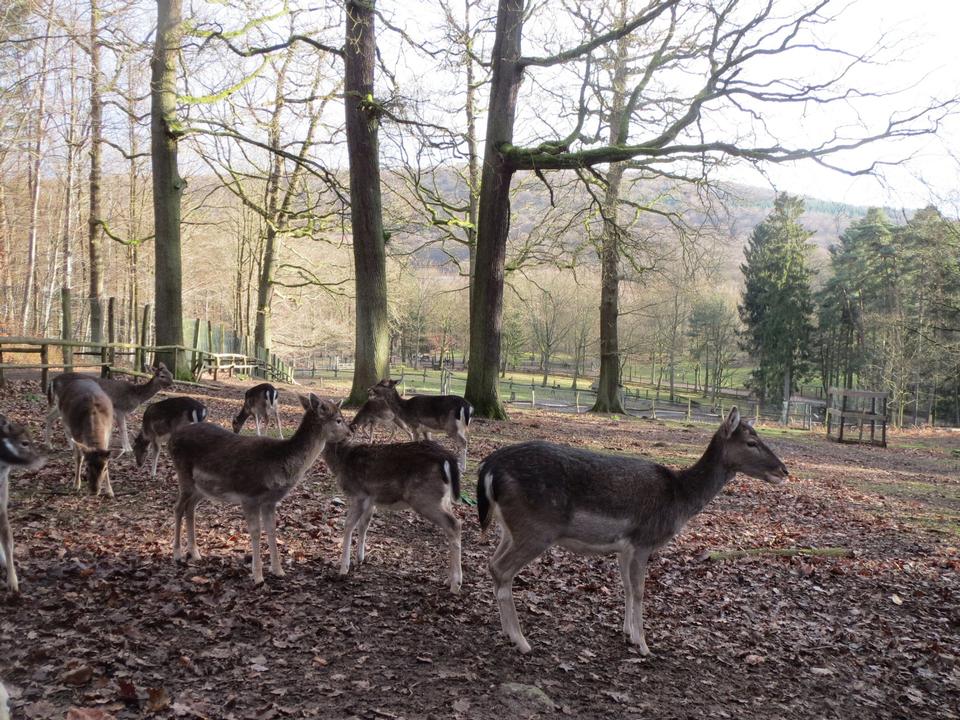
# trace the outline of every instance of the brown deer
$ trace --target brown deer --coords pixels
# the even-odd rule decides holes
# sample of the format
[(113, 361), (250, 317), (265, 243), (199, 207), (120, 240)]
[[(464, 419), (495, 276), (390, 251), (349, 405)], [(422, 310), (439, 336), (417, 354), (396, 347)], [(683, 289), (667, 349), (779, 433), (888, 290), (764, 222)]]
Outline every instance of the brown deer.
[(643, 629), (642, 604), (645, 574), (649, 555), (676, 535), (738, 472), (772, 483), (781, 483), (788, 475), (787, 469), (733, 407), (697, 463), (679, 472), (644, 459), (603, 454), (539, 441), (516, 444), (499, 449), (484, 459), (480, 466), (477, 495), (480, 526), (486, 530), (494, 516), (500, 520), (503, 530), (500, 542), (489, 563), (503, 630), (523, 654), (531, 649), (520, 628), (512, 593), (513, 578), (522, 568), (555, 544), (582, 554), (618, 553), (625, 594), (624, 632), (643, 655), (649, 654)]
[(305, 412), (300, 424), (293, 436), (286, 440), (239, 435), (213, 424), (205, 423), (180, 427), (171, 434), (168, 445), (179, 480), (180, 491), (175, 510), (174, 560), (181, 560), (181, 529), (184, 517), (187, 525), (187, 554), (196, 561), (200, 558), (195, 535), (195, 508), (202, 498), (240, 505), (245, 515), (251, 539), (253, 580), (257, 585), (263, 582), (260, 542), (261, 528), (266, 530), (270, 553), (271, 571), (278, 576), (283, 575), (276, 542), (275, 518), (277, 505), (292, 489), (316, 460), (327, 443), (345, 439), (350, 432), (340, 410), (340, 405), (319, 399), (315, 394), (298, 396)]
[(388, 442), (392, 442), (398, 427), (394, 414), (387, 401), (379, 397), (375, 397), (367, 400), (354, 417), (350, 424), (351, 433), (360, 438), (365, 430), (369, 430), (368, 442), (372, 443), (376, 426), (380, 425), (392, 431)]
[(278, 411), (278, 391), (271, 383), (262, 383), (246, 390), (244, 403), (240, 411), (233, 421), (232, 425), (234, 433), (240, 433), (246, 419), (252, 415), (255, 421), (257, 436), (261, 435), (260, 421), (263, 417), (263, 428), (266, 433), (268, 427), (269, 417), (272, 413), (277, 426), (280, 439), (284, 439)]
[(57, 398), (61, 387), (77, 378), (92, 380), (98, 384), (111, 400), (114, 414), (120, 433), (122, 452), (131, 452), (126, 420), (127, 415), (156, 394), (159, 390), (172, 386), (174, 378), (163, 362), (152, 369), (152, 376), (148, 382), (136, 384), (117, 379), (96, 378), (91, 375), (79, 373), (64, 373), (54, 377), (47, 389), (48, 411), (45, 429), (45, 441), (48, 448), (52, 448), (51, 439), (51, 426), (58, 413), (58, 405)]
[(394, 414), (394, 420), (409, 433), (412, 440), (425, 439), (430, 441), (432, 432), (444, 432), (455, 441), (460, 451), (460, 467), (462, 472), (466, 468), (467, 448), (467, 433), (473, 410), (472, 406), (464, 399), (456, 395), (425, 396), (419, 395), (403, 399), (396, 390), (397, 380), (386, 379), (368, 389), (368, 393), (371, 398), (379, 397), (386, 401), (390, 409)]
[(108, 462), (111, 457), (110, 446), (113, 421), (113, 406), (109, 397), (95, 379), (82, 375), (77, 375), (59, 383), (56, 393), (57, 407), (75, 454), (75, 488), (80, 491), (82, 470), (90, 493), (98, 496), (102, 491), (109, 497), (114, 497), (109, 475)]
[(348, 442), (328, 443), (321, 456), (351, 501), (345, 522), (340, 573), (345, 576), (350, 570), (352, 534), (358, 528), (357, 564), (364, 561), (366, 534), (376, 507), (409, 507), (422, 517), (438, 526), (447, 538), (449, 545), (449, 586), (452, 593), (459, 593), (462, 582), (460, 522), (450, 507), (460, 498), (460, 474), (456, 457), (437, 443), (427, 441), (398, 444), (371, 445)]
[(7, 586), (13, 594), (19, 592), (18, 578), (15, 570), (13, 536), (7, 510), (9, 489), (8, 484), (10, 469), (14, 467), (26, 470), (36, 470), (44, 464), (45, 458), (37, 452), (25, 428), (10, 421), (0, 413), (0, 561), (5, 565)]
[(203, 422), (207, 415), (207, 408), (199, 401), (189, 397), (173, 397), (152, 404), (144, 411), (141, 429), (133, 444), (134, 455), (138, 467), (142, 467), (147, 457), (152, 453), (153, 459), (150, 476), (154, 480), (161, 448), (174, 430), (183, 425)]

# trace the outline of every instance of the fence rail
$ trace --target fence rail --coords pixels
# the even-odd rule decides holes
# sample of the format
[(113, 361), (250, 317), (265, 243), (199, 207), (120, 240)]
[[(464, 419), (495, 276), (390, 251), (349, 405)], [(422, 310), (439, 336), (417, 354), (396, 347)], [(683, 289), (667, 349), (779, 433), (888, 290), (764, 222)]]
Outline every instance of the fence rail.
[[(257, 348), (257, 355), (213, 352), (205, 349), (180, 345), (159, 346), (127, 343), (96, 343), (55, 338), (40, 338), (9, 336), (0, 336), (0, 384), (4, 383), (4, 371), (30, 369), (41, 370), (41, 386), (46, 389), (51, 369), (73, 370), (77, 368), (100, 368), (102, 377), (115, 372), (137, 374), (141, 364), (149, 354), (171, 353), (178, 358), (189, 358), (189, 364), (182, 367), (175, 365), (171, 370), (175, 376), (182, 376), (181, 371), (188, 372), (194, 381), (200, 381), (208, 371), (216, 381), (222, 371), (231, 376), (237, 371), (244, 371), (256, 376), (295, 384), (293, 368), (268, 351)], [(39, 363), (4, 362), (4, 354), (39, 354)], [(118, 364), (118, 358), (133, 357), (132, 371)], [(87, 362), (74, 362), (74, 356), (94, 356), (100, 360)], [(51, 357), (50, 348), (60, 348), (62, 362), (57, 362)]]

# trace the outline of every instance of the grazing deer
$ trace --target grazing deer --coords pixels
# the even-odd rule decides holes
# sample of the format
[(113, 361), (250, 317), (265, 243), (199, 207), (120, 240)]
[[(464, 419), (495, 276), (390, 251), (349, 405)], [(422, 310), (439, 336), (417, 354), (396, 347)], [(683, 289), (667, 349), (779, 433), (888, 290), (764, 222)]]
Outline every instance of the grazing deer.
[[(0, 560), (5, 564), (8, 589), (15, 593), (19, 591), (18, 580), (14, 564), (14, 550), (12, 530), (9, 521), (7, 509), (8, 501), (8, 480), (11, 467), (16, 467), (34, 471), (44, 464), (45, 458), (36, 451), (25, 428), (9, 421), (0, 413)], [(0, 702), (5, 702), (5, 698), (0, 695)], [(1, 715), (5, 707), (0, 707)]]
[(134, 441), (133, 448), (137, 466), (142, 467), (149, 454), (153, 452), (153, 461), (150, 476), (154, 480), (161, 448), (174, 430), (183, 425), (203, 422), (207, 415), (207, 409), (201, 402), (189, 397), (173, 397), (150, 405), (144, 412), (141, 429)]
[(64, 373), (55, 377), (47, 387), (48, 412), (45, 430), (45, 441), (48, 448), (52, 448), (51, 439), (51, 424), (58, 414), (58, 405), (57, 398), (61, 387), (75, 379), (81, 378), (95, 381), (110, 398), (120, 433), (122, 452), (131, 452), (126, 420), (127, 415), (156, 394), (160, 389), (171, 387), (174, 378), (163, 362), (152, 369), (152, 377), (145, 383), (136, 384), (117, 379), (94, 378), (90, 375), (78, 373)]
[(271, 383), (261, 383), (247, 390), (245, 396), (243, 407), (233, 421), (232, 425), (234, 433), (239, 433), (248, 417), (252, 415), (255, 421), (257, 435), (261, 436), (260, 418), (263, 417), (264, 429), (266, 433), (268, 426), (269, 415), (272, 414), (277, 425), (280, 439), (284, 439), (278, 411), (278, 391)]
[(466, 468), (467, 448), (467, 433), (473, 410), (472, 406), (464, 399), (456, 395), (424, 396), (418, 395), (405, 399), (401, 398), (395, 387), (399, 381), (386, 379), (368, 389), (368, 393), (371, 398), (383, 398), (395, 416), (394, 420), (409, 433), (412, 440), (422, 439), (431, 440), (431, 432), (444, 432), (455, 441), (460, 450), (460, 467), (462, 472)]
[(388, 442), (392, 442), (398, 427), (394, 414), (386, 400), (378, 396), (367, 400), (354, 417), (350, 424), (351, 433), (361, 437), (364, 430), (369, 430), (368, 442), (372, 443), (375, 429), (377, 425), (381, 425), (392, 430)]
[(206, 423), (180, 427), (171, 434), (167, 445), (179, 478), (180, 491), (175, 510), (174, 560), (181, 560), (181, 526), (185, 516), (187, 527), (187, 552), (193, 560), (200, 560), (195, 534), (195, 508), (203, 497), (242, 506), (251, 538), (253, 579), (257, 585), (263, 582), (260, 542), (261, 527), (265, 528), (268, 540), (272, 573), (283, 576), (276, 541), (275, 517), (277, 504), (285, 497), (314, 463), (327, 443), (344, 439), (350, 434), (339, 405), (319, 399), (315, 394), (298, 396), (305, 413), (295, 434), (287, 440), (238, 435), (218, 426)]
[(460, 522), (450, 508), (460, 497), (460, 475), (456, 457), (440, 445), (431, 441), (381, 445), (354, 444), (349, 442), (327, 443), (322, 456), (344, 492), (351, 500), (345, 523), (340, 574), (347, 575), (350, 565), (353, 529), (359, 528), (358, 537), (357, 564), (363, 564), (366, 534), (376, 507), (409, 507), (422, 517), (438, 526), (447, 538), (449, 545), (449, 583), (451, 592), (458, 593), (462, 583)]
[(81, 470), (86, 480), (89, 492), (98, 496), (102, 490), (109, 497), (114, 497), (109, 477), (108, 461), (111, 457), (110, 447), (113, 419), (113, 407), (110, 398), (95, 379), (83, 375), (79, 375), (60, 383), (56, 391), (57, 407), (75, 454), (75, 487), (79, 491), (81, 487)]
[(674, 537), (738, 472), (772, 483), (780, 483), (789, 475), (785, 466), (733, 407), (697, 464), (678, 472), (644, 459), (610, 455), (537, 441), (503, 447), (485, 458), (478, 471), (478, 510), (481, 527), (486, 529), (495, 515), (503, 527), (501, 540), (489, 563), (503, 630), (523, 654), (531, 649), (520, 628), (512, 593), (513, 576), (555, 543), (581, 554), (618, 553), (625, 594), (624, 631), (643, 656), (649, 654), (643, 628), (642, 600), (647, 562), (651, 553)]

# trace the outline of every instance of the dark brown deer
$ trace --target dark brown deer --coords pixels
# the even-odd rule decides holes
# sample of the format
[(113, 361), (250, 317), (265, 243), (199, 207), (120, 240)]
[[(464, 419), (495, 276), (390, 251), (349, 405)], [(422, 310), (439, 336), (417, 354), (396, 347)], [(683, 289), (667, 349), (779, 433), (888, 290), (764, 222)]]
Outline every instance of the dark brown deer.
[(18, 579), (14, 563), (14, 554), (13, 535), (7, 512), (9, 490), (8, 485), (10, 471), (12, 467), (25, 470), (36, 470), (44, 464), (45, 459), (35, 448), (25, 428), (10, 421), (0, 413), (0, 561), (5, 565), (7, 585), (12, 593), (19, 592)]
[(367, 440), (372, 443), (376, 426), (380, 425), (387, 429), (391, 429), (391, 434), (387, 442), (392, 442), (398, 427), (394, 414), (387, 401), (379, 397), (375, 397), (367, 400), (354, 417), (350, 425), (351, 431), (355, 437), (362, 437), (362, 433), (367, 429), (369, 433)]
[(138, 467), (142, 467), (148, 456), (152, 453), (153, 459), (150, 476), (154, 480), (161, 448), (173, 431), (183, 425), (203, 422), (207, 415), (207, 408), (199, 401), (189, 397), (173, 397), (152, 404), (144, 411), (141, 429), (133, 444), (134, 455)]
[(118, 425), (123, 453), (132, 450), (129, 439), (126, 420), (126, 416), (162, 389), (172, 386), (173, 376), (164, 364), (160, 364), (152, 369), (152, 376), (149, 381), (137, 384), (118, 379), (96, 378), (92, 375), (80, 373), (64, 373), (54, 377), (47, 388), (48, 412), (45, 430), (45, 441), (48, 448), (52, 448), (51, 439), (51, 429), (52, 423), (59, 413), (58, 395), (61, 387), (78, 378), (95, 381), (111, 400), (114, 416)]
[(266, 530), (270, 552), (271, 570), (277, 576), (283, 576), (276, 540), (276, 506), (293, 488), (315, 462), (327, 443), (345, 439), (350, 432), (340, 410), (340, 405), (319, 399), (315, 394), (298, 396), (305, 412), (300, 424), (293, 436), (286, 440), (240, 435), (210, 423), (182, 426), (171, 434), (168, 445), (179, 480), (180, 491), (175, 510), (174, 560), (181, 560), (181, 528), (185, 517), (187, 528), (187, 554), (196, 561), (200, 558), (195, 535), (195, 508), (202, 498), (240, 505), (244, 513), (251, 539), (253, 580), (257, 584), (264, 582), (260, 546), (261, 528)]
[(279, 438), (284, 439), (278, 411), (278, 391), (271, 383), (262, 383), (246, 390), (244, 404), (237, 416), (234, 418), (232, 426), (235, 433), (239, 433), (248, 417), (253, 416), (255, 423), (257, 436), (261, 435), (260, 421), (263, 417), (263, 428), (265, 433), (268, 427), (269, 417), (272, 413), (278, 428)]
[(81, 487), (81, 474), (86, 480), (89, 492), (98, 496), (102, 491), (109, 497), (114, 497), (109, 475), (108, 462), (111, 457), (110, 446), (113, 421), (113, 406), (109, 397), (95, 379), (82, 375), (76, 375), (60, 383), (56, 393), (57, 407), (75, 454), (75, 487), (79, 491)]
[(340, 573), (345, 576), (350, 568), (352, 535), (358, 527), (357, 564), (364, 561), (366, 533), (377, 506), (396, 508), (409, 507), (425, 519), (437, 525), (447, 538), (449, 545), (449, 586), (452, 593), (459, 593), (462, 582), (460, 522), (450, 507), (460, 498), (460, 475), (456, 456), (433, 441), (380, 445), (356, 444), (350, 442), (328, 443), (321, 456), (351, 501), (345, 522)]
[(442, 432), (454, 439), (460, 451), (460, 468), (465, 471), (467, 454), (467, 434), (473, 411), (472, 407), (464, 398), (453, 395), (429, 396), (419, 395), (403, 399), (396, 390), (397, 380), (386, 379), (368, 389), (368, 393), (371, 398), (378, 397), (386, 401), (395, 416), (395, 421), (409, 433), (412, 440), (425, 439), (430, 441), (432, 432)]
[(786, 467), (733, 407), (697, 463), (679, 472), (644, 459), (610, 455), (537, 441), (504, 447), (489, 455), (480, 465), (477, 496), (480, 524), (485, 530), (494, 516), (500, 520), (503, 530), (501, 540), (489, 563), (503, 630), (523, 654), (531, 649), (520, 628), (512, 593), (513, 578), (520, 570), (554, 544), (584, 554), (618, 553), (625, 593), (625, 615), (623, 630), (643, 655), (649, 654), (643, 628), (642, 600), (648, 556), (669, 541), (693, 517), (698, 514), (737, 472), (773, 483), (781, 483), (788, 475)]

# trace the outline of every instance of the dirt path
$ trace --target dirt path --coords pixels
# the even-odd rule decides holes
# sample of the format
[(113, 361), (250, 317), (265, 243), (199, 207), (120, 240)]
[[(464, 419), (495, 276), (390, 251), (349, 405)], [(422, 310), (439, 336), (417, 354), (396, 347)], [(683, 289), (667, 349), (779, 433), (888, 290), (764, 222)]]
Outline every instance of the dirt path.
[[(796, 477), (780, 487), (738, 478), (652, 562), (646, 589), (646, 629), (653, 656), (643, 659), (621, 638), (622, 590), (613, 557), (582, 558), (555, 549), (521, 573), (516, 590), (520, 620), (535, 652), (521, 657), (501, 634), (486, 565), (497, 535), (480, 538), (473, 507), (457, 508), (464, 521), (464, 589), (459, 597), (445, 590), (445, 547), (440, 533), (408, 512), (379, 514), (370, 529), (368, 563), (344, 580), (335, 575), (344, 507), (322, 462), (281, 506), (279, 535), (287, 576), (253, 588), (248, 567), (249, 541), (238, 509), (205, 504), (198, 512), (198, 540), (204, 560), (177, 568), (171, 559), (172, 511), (177, 489), (165, 455), (155, 484), (124, 455), (112, 470), (116, 501), (74, 496), (68, 489), (69, 457), (57, 432), (58, 449), (38, 475), (13, 478), (10, 504), (23, 595), (0, 594), (0, 676), (11, 693), (15, 718), (62, 718), (69, 707), (87, 709), (84, 718), (348, 718), (633, 717), (828, 718), (958, 717), (960, 704), (960, 435), (895, 435), (889, 450), (831, 444), (799, 432), (764, 434)], [(675, 466), (692, 462), (706, 444), (711, 428), (518, 411), (512, 423), (475, 422), (465, 489), (472, 495), (477, 461), (501, 444), (540, 437), (617, 452), (641, 454)], [(42, 437), (43, 400), (31, 385), (15, 382), (0, 392), (0, 411), (29, 424), (35, 438)], [(810, 546), (848, 548), (849, 557), (748, 557), (727, 562), (705, 559), (709, 550)], [(207, 401), (213, 421), (226, 425), (239, 405), (241, 385), (225, 386), (216, 391), (190, 389)], [(295, 427), (299, 414), (294, 395), (284, 390), (285, 426)]]

